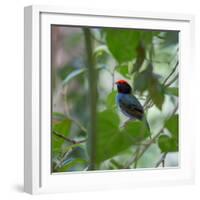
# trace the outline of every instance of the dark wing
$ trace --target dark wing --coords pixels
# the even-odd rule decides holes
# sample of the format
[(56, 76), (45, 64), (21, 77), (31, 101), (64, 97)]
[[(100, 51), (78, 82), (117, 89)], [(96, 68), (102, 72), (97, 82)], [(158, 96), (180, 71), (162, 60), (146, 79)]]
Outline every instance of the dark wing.
[(139, 101), (132, 95), (126, 95), (122, 98), (120, 98), (119, 103), (120, 108), (126, 113), (130, 116), (141, 120), (143, 118), (144, 112), (143, 108)]

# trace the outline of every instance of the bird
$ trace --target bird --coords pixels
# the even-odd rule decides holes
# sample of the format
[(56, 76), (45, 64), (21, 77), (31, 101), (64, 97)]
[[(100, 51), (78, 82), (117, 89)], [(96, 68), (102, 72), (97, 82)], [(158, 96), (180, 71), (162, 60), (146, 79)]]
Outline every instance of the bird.
[(129, 118), (128, 121), (135, 120), (140, 120), (144, 122), (149, 131), (150, 131), (150, 128), (147, 120), (145, 116), (143, 107), (137, 98), (133, 95), (132, 94), (132, 89), (128, 82), (124, 80), (118, 80), (114, 83), (117, 85), (117, 92), (118, 92), (116, 96), (116, 103), (124, 115)]

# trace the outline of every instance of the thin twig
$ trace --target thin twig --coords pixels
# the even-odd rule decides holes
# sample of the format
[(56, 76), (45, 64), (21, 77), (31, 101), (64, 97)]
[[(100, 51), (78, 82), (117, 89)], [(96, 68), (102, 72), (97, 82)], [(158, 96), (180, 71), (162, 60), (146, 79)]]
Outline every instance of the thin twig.
[(129, 122), (134, 121), (136, 120), (134, 119), (128, 118), (128, 119), (124, 121), (122, 125), (121, 124), (120, 128), (124, 128)]
[(152, 60), (153, 63), (164, 64), (169, 65), (169, 62), (165, 61), (161, 61), (153, 59), (151, 60), (147, 58), (145, 58), (146, 61), (151, 62)]
[(123, 169), (123, 165), (122, 165), (115, 160), (116, 159), (111, 159), (110, 161), (113, 165), (119, 169)]
[(178, 66), (179, 63), (178, 60), (175, 66), (170, 73), (163, 82), (163, 84), (162, 85), (166, 87), (165, 85), (168, 80), (173, 74), (176, 70)]
[(64, 140), (73, 144), (78, 144), (83, 143), (87, 141), (87, 139), (85, 139), (78, 141), (74, 140), (64, 136), (64, 135), (61, 134), (54, 130), (53, 129), (53, 134), (63, 139)]
[[(176, 70), (178, 66), (179, 63), (178, 60), (175, 66), (170, 73), (165, 79), (162, 84), (164, 88), (167, 88), (168, 87), (177, 80), (178, 76), (178, 74), (169, 82), (167, 84), (167, 82), (172, 75), (173, 75)], [(143, 105), (144, 109), (144, 110), (148, 109), (153, 105), (148, 105), (151, 101), (151, 99), (149, 95)]]
[(162, 133), (163, 129), (163, 127), (150, 141), (150, 142), (146, 144), (146, 145), (143, 149), (138, 155), (136, 158), (136, 156), (131, 160), (129, 161), (125, 167), (126, 168), (128, 168), (131, 164), (132, 166), (132, 162), (133, 163), (140, 159), (142, 156), (151, 145), (151, 144), (155, 143), (155, 141), (160, 134)]
[(157, 37), (162, 40), (165, 40), (167, 38), (164, 36), (157, 35), (156, 37)]
[(76, 124), (83, 132), (87, 133), (87, 129), (77, 120), (73, 118), (73, 117), (68, 115), (68, 118)]
[(91, 35), (92, 39), (96, 41), (100, 44), (105, 44), (105, 42), (97, 38), (96, 37), (92, 32)]
[(114, 90), (115, 82), (115, 67), (111, 73), (112, 79), (112, 92)]
[(151, 97), (149, 95), (146, 99), (146, 100), (143, 105), (145, 111), (147, 108), (148, 104), (151, 100)]
[(162, 166), (164, 169), (165, 165), (165, 159), (163, 159), (162, 162)]
[[(154, 135), (154, 137), (149, 141), (150, 142), (146, 144), (143, 149), (138, 155), (136, 158), (136, 156), (128, 162), (126, 166), (123, 168), (127, 168), (135, 162), (137, 162), (137, 160), (139, 160), (147, 150), (153, 143), (155, 143), (156, 140), (160, 135), (163, 131), (164, 129), (164, 125), (156, 135)], [(178, 108), (178, 104), (177, 104), (172, 112), (170, 116), (173, 116), (176, 112)]]
[(67, 158), (70, 153), (71, 153), (72, 149), (68, 149), (64, 154), (63, 157), (58, 161), (60, 162), (57, 162), (54, 168), (55, 171), (57, 168), (61, 168), (62, 166), (63, 161)]
[(138, 159), (137, 156), (138, 158), (140, 151), (140, 147), (142, 146), (138, 146), (136, 152), (135, 160), (134, 164), (134, 168), (137, 168), (138, 161), (137, 163)]
[(155, 166), (156, 168), (160, 166), (161, 162), (162, 163), (162, 167), (164, 167), (164, 163), (167, 153), (168, 152), (164, 153), (163, 154), (159, 160), (156, 164)]
[(178, 79), (178, 73), (170, 82), (165, 85), (165, 87), (168, 87)]
[(71, 116), (69, 109), (68, 103), (66, 102), (68, 102), (67, 99), (67, 87), (66, 87), (64, 88), (63, 89), (63, 95), (65, 104), (64, 108), (65, 112), (65, 114), (67, 117), (69, 119), (75, 123), (83, 132), (87, 133), (87, 129), (77, 120)]

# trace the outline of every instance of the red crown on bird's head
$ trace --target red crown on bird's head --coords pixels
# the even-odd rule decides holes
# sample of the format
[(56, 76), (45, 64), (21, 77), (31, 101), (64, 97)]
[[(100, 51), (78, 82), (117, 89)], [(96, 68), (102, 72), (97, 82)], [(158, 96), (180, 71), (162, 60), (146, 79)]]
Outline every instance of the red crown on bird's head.
[(118, 93), (129, 94), (130, 94), (132, 89), (131, 88), (131, 87), (128, 83), (128, 82), (124, 80), (119, 80), (114, 83), (118, 85), (117, 86)]
[(124, 80), (120, 79), (122, 80), (118, 80), (114, 83), (119, 84), (128, 84), (128, 82)]

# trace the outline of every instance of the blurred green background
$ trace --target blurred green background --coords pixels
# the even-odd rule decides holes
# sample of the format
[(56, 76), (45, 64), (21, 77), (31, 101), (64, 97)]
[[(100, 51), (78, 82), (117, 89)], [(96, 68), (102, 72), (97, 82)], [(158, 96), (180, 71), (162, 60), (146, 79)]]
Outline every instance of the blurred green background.
[[(88, 147), (92, 144), (95, 149), (95, 170), (129, 169), (136, 168), (177, 167), (179, 147), (178, 134), (178, 57), (179, 52), (178, 43), (179, 32), (175, 31), (142, 30), (111, 28), (87, 28), (92, 45), (87, 43), (85, 27), (51, 26), (52, 83), (52, 172), (90, 171), (91, 157)], [(141, 138), (140, 131), (143, 122), (134, 121), (123, 127), (126, 118), (118, 109), (115, 102), (116, 90), (114, 82), (119, 79), (124, 79), (128, 81), (133, 89), (133, 93), (139, 100), (144, 107), (146, 116), (150, 126), (152, 138), (149, 137), (150, 134), (147, 129)], [(88, 140), (88, 128), (90, 125), (90, 94), (88, 79), (90, 75), (88, 71), (88, 54), (91, 54), (94, 64), (94, 68), (96, 72), (97, 92), (96, 112), (97, 118), (96, 134), (95, 141)], [(88, 46), (91, 47), (92, 53), (88, 52)]]

